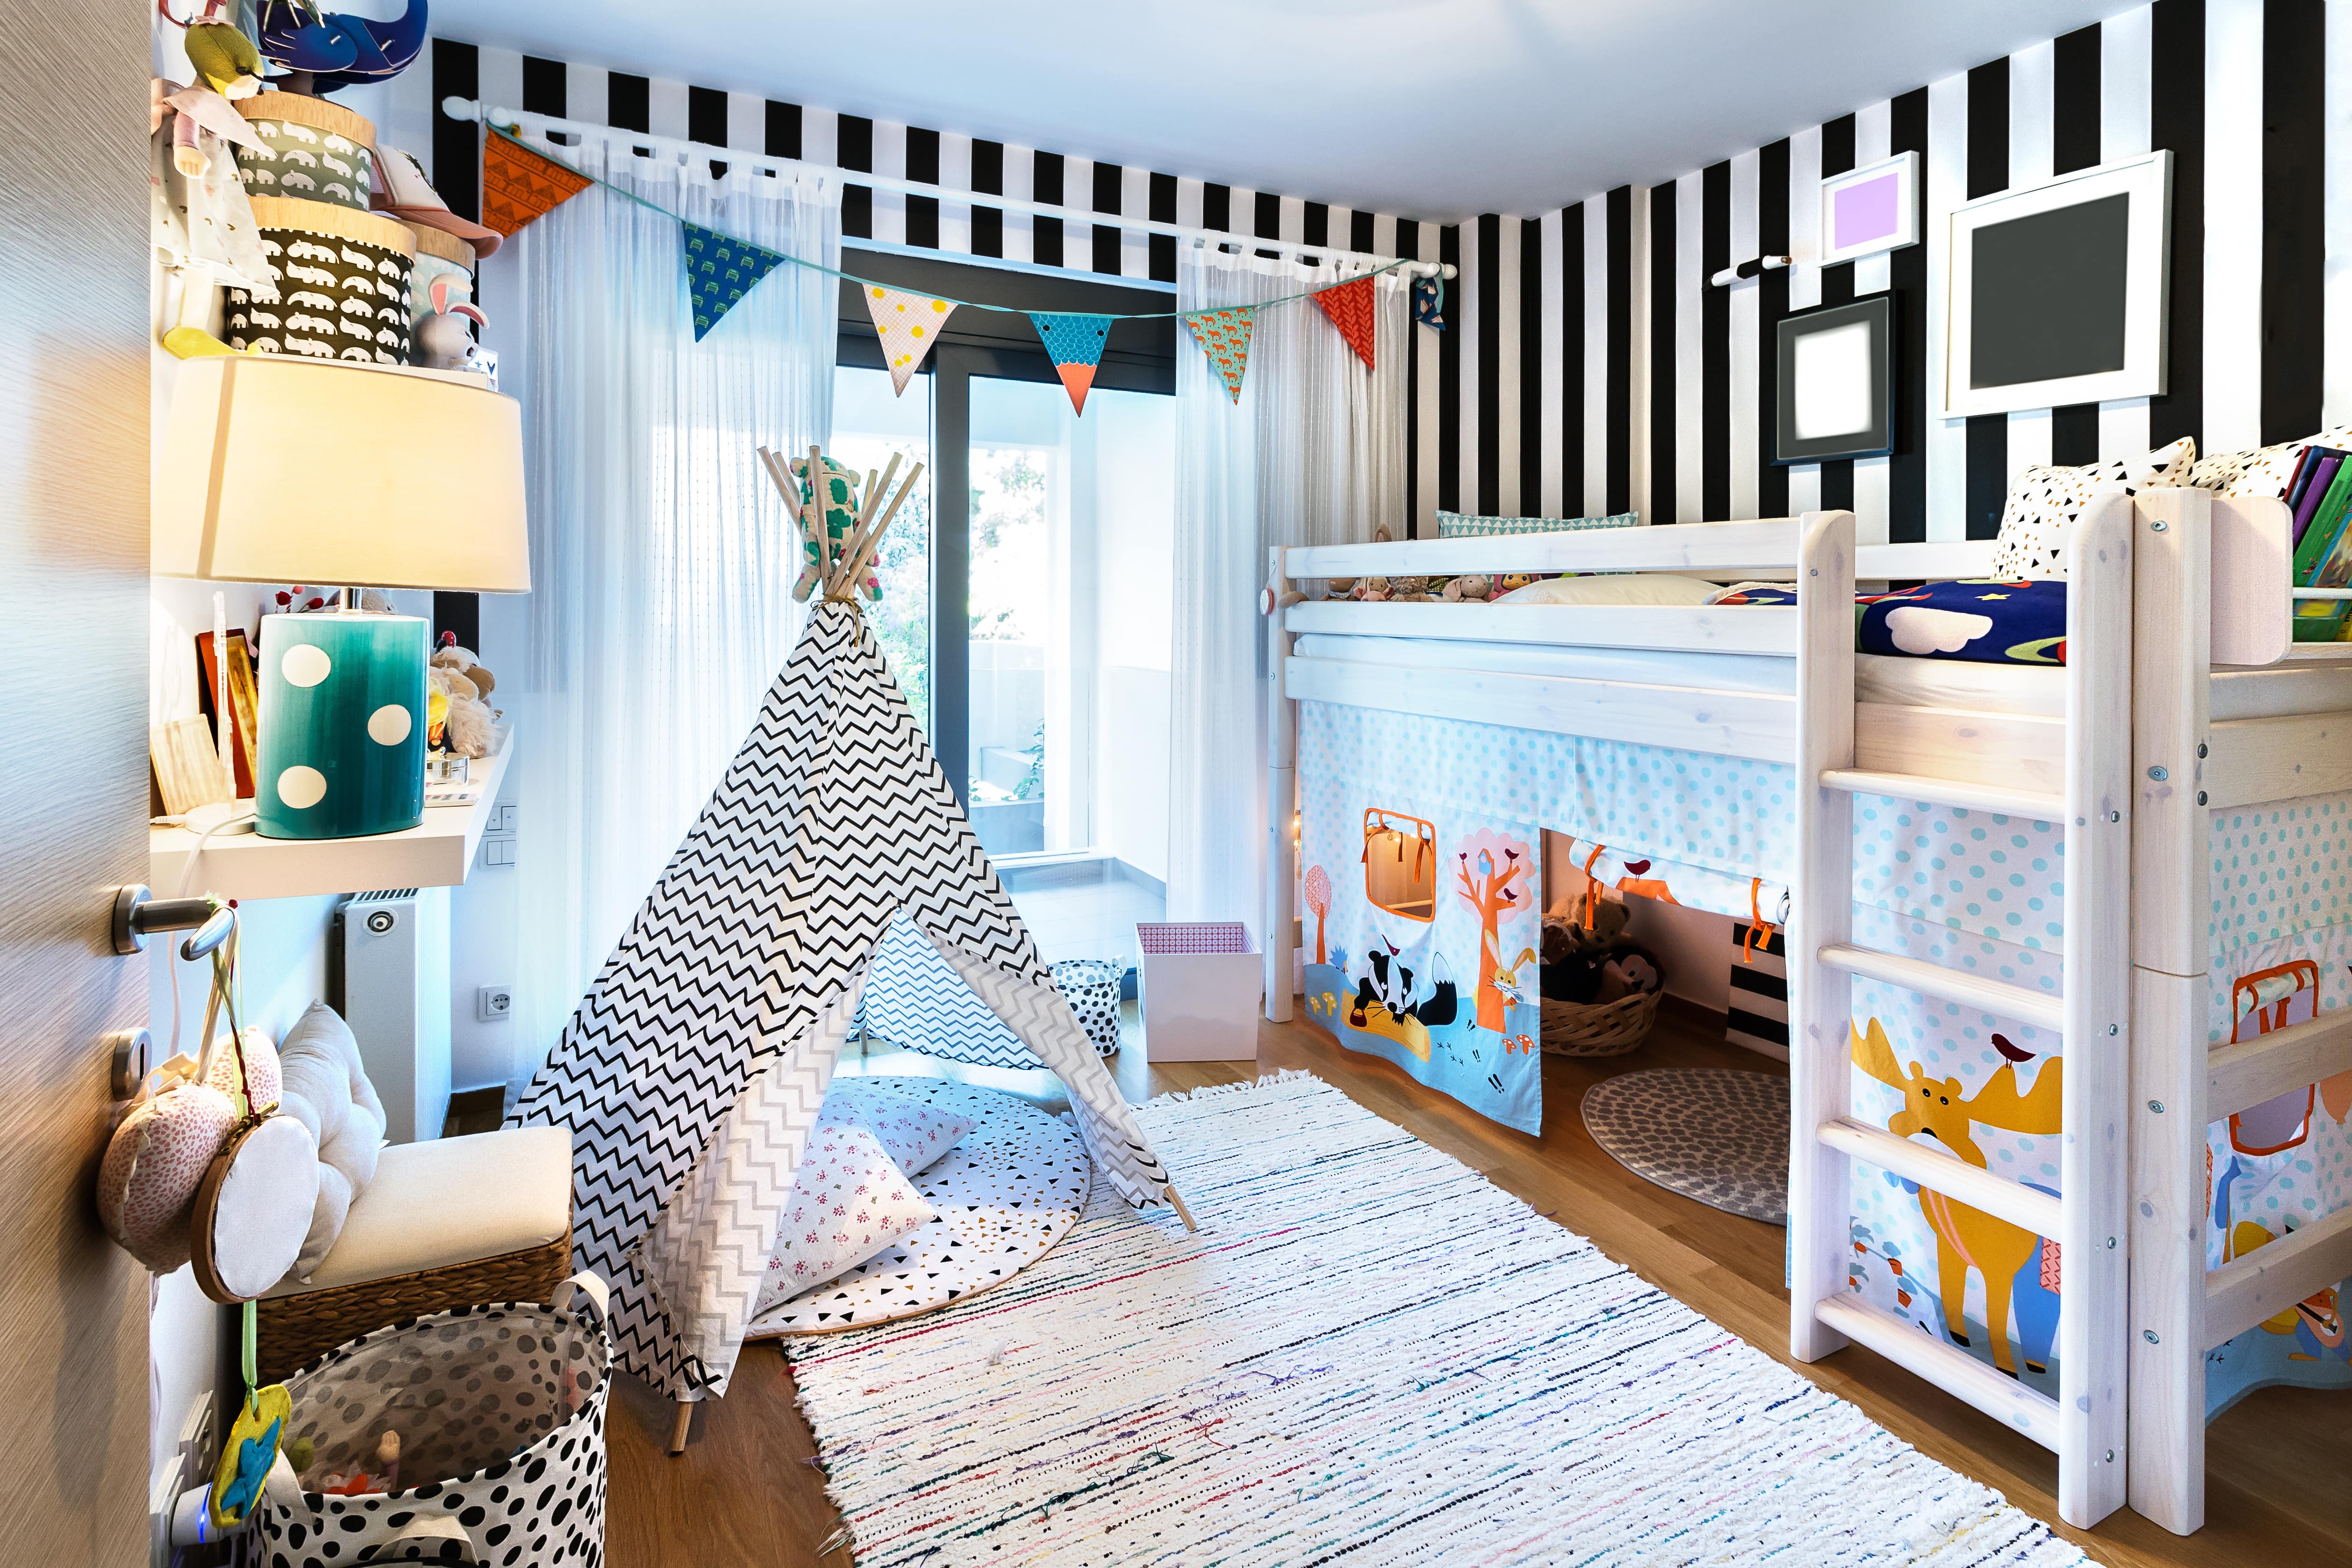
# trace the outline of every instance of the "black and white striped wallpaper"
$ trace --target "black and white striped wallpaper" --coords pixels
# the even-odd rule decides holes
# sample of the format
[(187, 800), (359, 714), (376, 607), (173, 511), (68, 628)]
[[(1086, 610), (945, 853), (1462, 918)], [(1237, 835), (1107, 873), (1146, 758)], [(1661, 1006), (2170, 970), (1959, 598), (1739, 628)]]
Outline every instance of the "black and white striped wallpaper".
[[(431, 111), (450, 93), (729, 147), (1233, 233), (1456, 263), (1444, 333), (1413, 332), (1407, 479), (1415, 531), (1431, 531), (1433, 510), (1560, 515), (1639, 509), (1654, 523), (1778, 515), (1824, 504), (1853, 507), (1868, 539), (1990, 537), (2012, 473), (2032, 462), (2090, 460), (2194, 436), (2204, 452), (2292, 438), (2352, 416), (2352, 16), (2329, 27), (2327, 0), (2158, 0), (1651, 187), (1624, 185), (1550, 212), (1437, 224), (450, 41), (360, 108), (392, 144), (433, 151), (440, 191), (461, 212), (473, 208), (472, 129)], [(1936, 237), (1950, 207), (1978, 196), (2157, 147), (2174, 153), (2169, 387), (2167, 396), (1952, 421), (1934, 416), (1927, 390), (1942, 368)], [(1773, 329), (1782, 313), (1892, 289), (1898, 299), (1897, 449), (1894, 457), (1782, 468), (1769, 462)], [(1081, 233), (1060, 221), (853, 188), (844, 205), (849, 237), (1139, 279), (1172, 280), (1176, 243), (1100, 223)], [(1814, 265), (1821, 178), (1906, 149), (1923, 154), (1926, 243), (1827, 268)], [(1714, 270), (1760, 253), (1792, 253), (1798, 265), (1726, 289), (1705, 284)]]
[[(1424, 363), (1422, 503), (1508, 513), (1617, 510), (1630, 500), (1657, 522), (1779, 515), (1822, 504), (1852, 506), (1868, 537), (1909, 540), (1991, 536), (2012, 474), (2029, 463), (2084, 462), (2194, 436), (2204, 452), (2300, 437), (2352, 415), (2352, 15), (2330, 30), (2326, 0), (2158, 0), (1649, 188), (1620, 191), (1537, 218), (1488, 216), (1440, 233), (1465, 263), (1460, 341)], [(1942, 261), (1933, 242), (1949, 208), (1972, 198), (2158, 147), (2174, 152), (2168, 394), (2161, 397), (1949, 421), (1935, 416), (1928, 390), (1941, 372), (1942, 330), (1931, 315)], [(1898, 447), (1893, 458), (1780, 468), (1769, 463), (1774, 324), (1786, 312), (1892, 289), (1898, 299)], [(1833, 268), (1814, 267), (1820, 179), (1906, 149), (1922, 153), (1928, 242)], [(1799, 265), (1727, 289), (1706, 285), (1714, 270), (1762, 253), (1793, 253)]]

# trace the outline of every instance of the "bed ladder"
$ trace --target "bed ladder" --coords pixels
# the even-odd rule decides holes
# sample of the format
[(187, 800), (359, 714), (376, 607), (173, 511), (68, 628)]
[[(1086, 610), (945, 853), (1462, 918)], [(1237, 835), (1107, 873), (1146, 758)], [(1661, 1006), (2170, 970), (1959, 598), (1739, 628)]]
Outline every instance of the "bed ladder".
[[(2132, 592), (2132, 501), (2120, 495), (2089, 502), (2070, 535), (2063, 795), (2003, 784), (1997, 759), (1964, 758), (1971, 781), (1856, 766), (1853, 522), (1846, 510), (1806, 513), (1801, 533), (1797, 722), (1798, 864), (1790, 933), (1792, 1131), (1790, 1184), (1791, 1355), (1809, 1363), (1858, 1342), (2056, 1452), (2060, 1515), (2086, 1529), (2125, 1502), (2126, 1489), (2128, 1157), (2125, 1100), (2128, 1088)], [(1882, 795), (2065, 825), (2063, 998), (1988, 976), (1855, 945), (1853, 940), (1853, 796)], [(1905, 1140), (1851, 1115), (1852, 985), (1856, 975), (2061, 1034), (2063, 1043), (2062, 1199), (2001, 1178), (1927, 1143)], [(2056, 1345), (2062, 1392), (2055, 1401), (1849, 1291), (1851, 1161), (1856, 1160), (2060, 1243), (2063, 1295)]]

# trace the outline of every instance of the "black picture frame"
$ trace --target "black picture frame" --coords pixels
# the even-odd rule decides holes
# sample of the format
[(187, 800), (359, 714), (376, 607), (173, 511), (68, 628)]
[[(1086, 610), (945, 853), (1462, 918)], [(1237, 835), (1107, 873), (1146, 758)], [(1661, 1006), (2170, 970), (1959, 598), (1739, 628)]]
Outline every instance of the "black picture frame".
[[(1883, 292), (1849, 303), (1821, 308), (1787, 316), (1778, 323), (1776, 341), (1776, 421), (1773, 462), (1777, 465), (1806, 464), (1833, 459), (1890, 456), (1895, 448), (1894, 298)], [(1806, 336), (1852, 326), (1859, 321), (1869, 329), (1867, 353), (1871, 384), (1868, 393), (1870, 425), (1860, 430), (1803, 439), (1797, 435), (1796, 344)]]

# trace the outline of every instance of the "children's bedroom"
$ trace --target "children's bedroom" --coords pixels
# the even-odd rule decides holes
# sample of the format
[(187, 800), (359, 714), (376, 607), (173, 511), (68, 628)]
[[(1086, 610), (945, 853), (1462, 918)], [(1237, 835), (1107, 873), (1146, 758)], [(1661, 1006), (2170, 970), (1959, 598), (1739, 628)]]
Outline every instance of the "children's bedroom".
[(1330, 1563), (2203, 1568), (2352, 1561), (2352, 16), (2324, 0), (1859, 0), (809, 7), (522, 0), (145, 0), (23, 7), (0, 36), (5, 450), (0, 605), (42, 654), (13, 697), (0, 1000), (12, 1022), (0, 1193), (27, 1231), (5, 1265), (8, 1560), (68, 1568), (1306, 1568)]

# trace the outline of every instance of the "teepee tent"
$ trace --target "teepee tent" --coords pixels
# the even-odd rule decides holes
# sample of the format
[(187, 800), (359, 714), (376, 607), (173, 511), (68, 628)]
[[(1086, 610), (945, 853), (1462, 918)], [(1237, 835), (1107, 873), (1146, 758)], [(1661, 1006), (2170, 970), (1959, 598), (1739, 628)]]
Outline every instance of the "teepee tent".
[(831, 540), (822, 521), (799, 520), (826, 590), (768, 694), (756, 726), (509, 1121), (569, 1125), (574, 1137), (575, 1258), (614, 1282), (613, 1325), (621, 1363), (682, 1401), (725, 1392), (773, 1244), (782, 1206), (871, 971), (903, 991), (927, 974), (986, 1006), (988, 1019), (1062, 1079), (1097, 1173), (1133, 1205), (1181, 1202), (1037, 951), (970, 827), (850, 591), (887, 519), (871, 493), (851, 539)]

